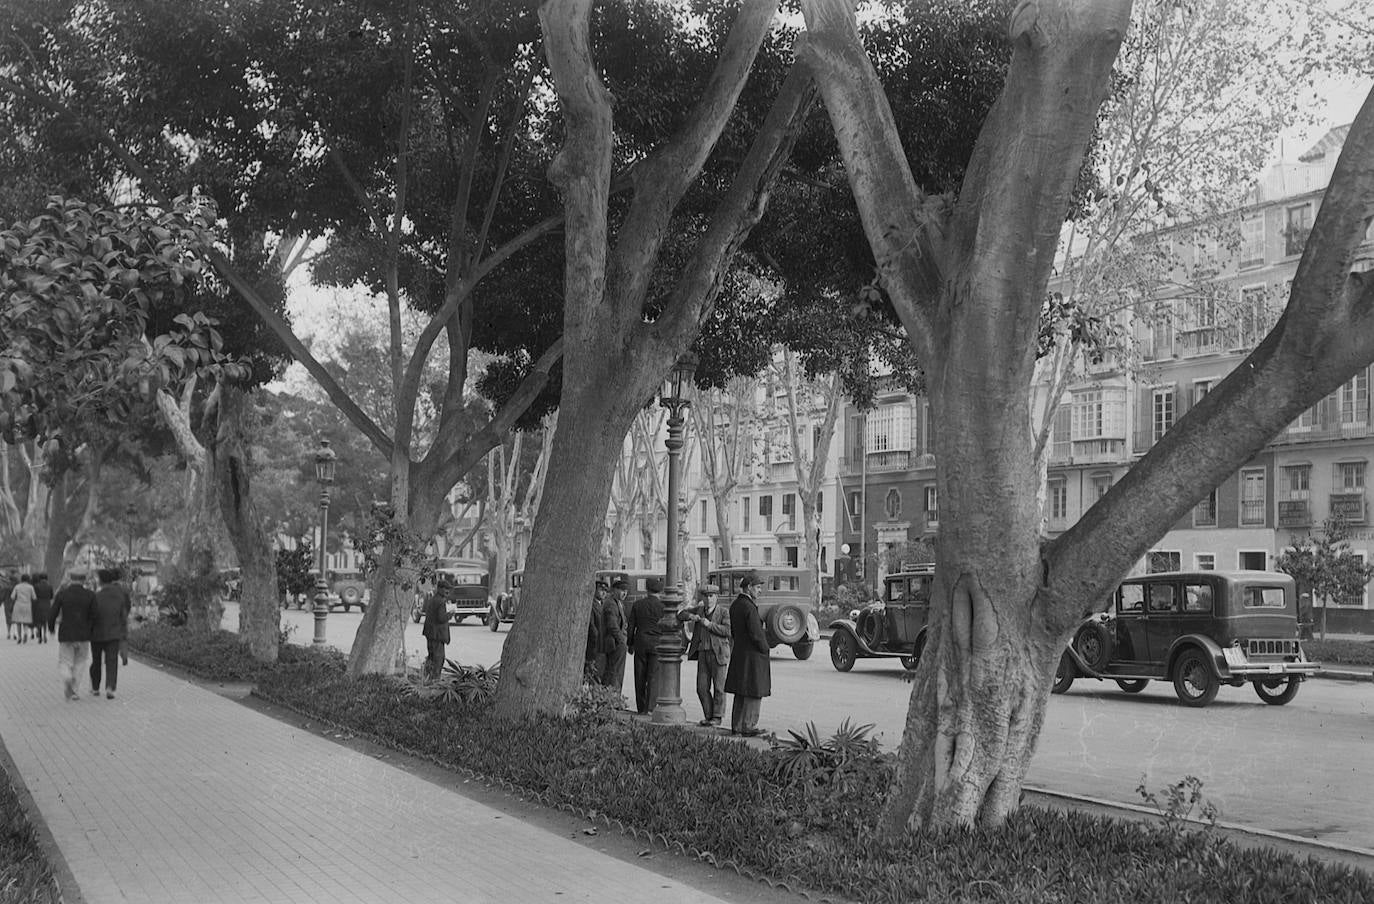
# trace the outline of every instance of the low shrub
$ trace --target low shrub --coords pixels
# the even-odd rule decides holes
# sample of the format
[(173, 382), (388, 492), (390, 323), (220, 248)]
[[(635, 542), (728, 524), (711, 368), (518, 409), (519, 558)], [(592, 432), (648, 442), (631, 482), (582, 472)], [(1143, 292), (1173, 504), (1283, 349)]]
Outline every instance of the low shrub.
[(1303, 650), (1310, 659), (1326, 664), (1363, 665), (1374, 666), (1374, 642), (1343, 640), (1315, 640), (1303, 641)]
[(475, 773), (554, 806), (617, 825), (634, 834), (756, 877), (809, 888), (842, 899), (870, 902), (1044, 902), (1048, 904), (1119, 902), (1366, 902), (1374, 899), (1374, 877), (1351, 869), (1263, 850), (1237, 849), (1216, 834), (1197, 834), (1185, 817), (1207, 810), (1198, 781), (1186, 779), (1153, 796), (1161, 818), (1149, 823), (1024, 807), (1000, 829), (910, 833), (892, 845), (877, 842), (875, 825), (892, 787), (892, 757), (878, 751), (865, 726), (846, 725), (827, 739), (812, 724), (766, 751), (719, 737), (653, 726), (614, 715), (617, 693), (585, 687), (569, 699), (562, 716), (508, 721), (494, 718), (489, 705), (449, 694), (419, 694), (409, 680), (377, 676), (348, 680), (340, 653), (286, 647), (278, 665), (258, 672), (256, 693), (318, 720), (458, 770)]
[(36, 833), (30, 823), (7, 774), (0, 769), (0, 901), (27, 904), (60, 904), (62, 898), (46, 856), (39, 845)]

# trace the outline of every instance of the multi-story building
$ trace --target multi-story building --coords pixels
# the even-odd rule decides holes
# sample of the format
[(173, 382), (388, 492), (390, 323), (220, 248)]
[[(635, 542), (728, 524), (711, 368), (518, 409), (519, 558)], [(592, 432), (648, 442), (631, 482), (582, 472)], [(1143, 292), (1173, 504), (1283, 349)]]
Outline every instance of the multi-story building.
[[(1348, 127), (1334, 129), (1296, 161), (1275, 166), (1252, 188), (1237, 215), (1239, 243), (1219, 242), (1194, 224), (1180, 224), (1154, 234), (1178, 267), (1206, 278), (1162, 280), (1170, 288), (1149, 294), (1125, 318), (1136, 343), (1129, 362), (1110, 356), (1073, 381), (1054, 414), (1045, 492), (1046, 528), (1052, 536), (1068, 528), (1188, 410), (1235, 367), (1272, 326), (1285, 306), (1295, 271)], [(1176, 524), (1138, 565), (1137, 570), (1273, 568), (1281, 552), (1335, 514), (1349, 526), (1352, 551), (1365, 560), (1374, 557), (1374, 533), (1366, 498), (1366, 472), (1374, 450), (1367, 368), (1299, 418)], [(882, 398), (875, 412), (849, 412), (839, 480), (849, 501), (842, 543), (879, 550), (932, 534), (939, 521), (925, 402), (896, 394)], [(1374, 608), (1368, 588), (1358, 597), (1330, 601), (1326, 622), (1329, 629), (1374, 631)], [(1356, 259), (1356, 270), (1374, 269), (1374, 228), (1371, 224)]]

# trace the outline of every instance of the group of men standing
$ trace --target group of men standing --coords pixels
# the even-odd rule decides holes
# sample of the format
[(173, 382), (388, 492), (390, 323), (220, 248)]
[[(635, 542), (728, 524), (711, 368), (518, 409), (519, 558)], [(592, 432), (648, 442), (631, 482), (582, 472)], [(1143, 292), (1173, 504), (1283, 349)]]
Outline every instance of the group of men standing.
[[(722, 726), (727, 692), (735, 697), (731, 718), (731, 733), (748, 737), (763, 733), (757, 726), (762, 698), (771, 694), (771, 671), (768, 640), (755, 598), (762, 581), (752, 572), (741, 580), (740, 593), (728, 608), (719, 602), (720, 588), (709, 583), (698, 590), (696, 603), (676, 613), (682, 631), (689, 624), (692, 629), (687, 645), (687, 659), (697, 662), (696, 690), (703, 710), (702, 726)], [(623, 577), (610, 582), (597, 580), (587, 638), (586, 669), (587, 681), (618, 689), (623, 683), (626, 651), (634, 655), (634, 683), (636, 711), (643, 716), (652, 712), (658, 697), (659, 658), (658, 645), (664, 629), (663, 581), (652, 577), (645, 581), (646, 594), (624, 609), (629, 584)]]

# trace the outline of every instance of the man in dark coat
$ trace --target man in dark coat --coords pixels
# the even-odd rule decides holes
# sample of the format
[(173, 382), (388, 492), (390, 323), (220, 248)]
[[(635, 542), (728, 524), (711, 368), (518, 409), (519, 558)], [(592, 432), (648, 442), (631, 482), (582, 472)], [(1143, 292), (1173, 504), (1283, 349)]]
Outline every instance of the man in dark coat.
[(47, 623), (51, 608), (54, 595), (54, 591), (49, 581), (46, 573), (38, 573), (35, 577), (34, 583), (35, 597), (33, 607), (33, 623), (37, 636), (37, 641), (44, 644), (47, 640)]
[(610, 588), (606, 580), (598, 579), (595, 583), (587, 633), (587, 637), (584, 655), (584, 680), (589, 684), (599, 684), (605, 665), (606, 657), (602, 649), (602, 639), (601, 635), (604, 607)]
[(612, 687), (618, 691), (622, 688), (627, 654), (627, 616), (624, 604), (629, 586), (626, 578), (616, 578), (611, 584), (609, 595), (602, 602), (601, 641), (604, 660), (600, 681), (603, 686)]
[(658, 658), (657, 647), (661, 633), (660, 622), (664, 614), (664, 605), (659, 595), (663, 590), (663, 581), (657, 578), (648, 578), (645, 583), (647, 594), (633, 602), (628, 617), (628, 640), (630, 652), (634, 655), (634, 678), (637, 712), (642, 715), (651, 713), (657, 701), (658, 679)]
[(733, 644), (725, 684), (726, 691), (734, 695), (731, 733), (751, 737), (764, 733), (757, 726), (763, 697), (771, 696), (771, 669), (768, 643), (763, 622), (756, 603), (757, 589), (762, 582), (756, 572), (749, 572), (741, 579), (741, 591), (730, 607), (730, 619)]
[(427, 655), (424, 666), (424, 674), (430, 678), (437, 678), (441, 673), (446, 656), (446, 646), (451, 637), (445, 594), (435, 591), (427, 597), (424, 608), (424, 621), (422, 631), (427, 643)]
[(127, 633), (127, 622), (131, 607), (131, 599), (126, 588), (119, 582), (120, 572), (112, 567), (97, 570), (100, 586), (95, 595), (96, 600), (90, 638), (91, 656), (90, 675), (92, 696), (99, 696), (103, 664), (107, 700), (116, 697), (120, 646)]
[(76, 676), (85, 665), (88, 656), (96, 603), (96, 595), (84, 586), (85, 572), (75, 571), (69, 575), (69, 581), (56, 595), (48, 617), (48, 630), (56, 631), (59, 648), (59, 670), (64, 680), (64, 690), (67, 701), (79, 700), (75, 684)]

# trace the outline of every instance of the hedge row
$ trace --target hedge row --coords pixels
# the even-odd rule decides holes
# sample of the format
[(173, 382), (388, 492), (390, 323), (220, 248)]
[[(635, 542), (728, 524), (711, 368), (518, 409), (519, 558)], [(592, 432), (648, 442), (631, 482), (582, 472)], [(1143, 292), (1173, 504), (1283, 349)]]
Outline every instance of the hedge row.
[[(642, 837), (745, 873), (820, 892), (827, 897), (875, 902), (1252, 902), (1366, 902), (1374, 900), (1374, 876), (1343, 867), (1266, 851), (1238, 849), (1210, 831), (1190, 829), (1176, 819), (1145, 823), (1025, 807), (1002, 829), (911, 834), (893, 846), (875, 842), (875, 822), (892, 780), (891, 757), (864, 753), (864, 741), (841, 731), (831, 743), (814, 737), (772, 752), (693, 732), (666, 730), (622, 719), (595, 705), (570, 707), (570, 716), (507, 722), (492, 718), (488, 705), (418, 692), (415, 683), (377, 676), (350, 681), (340, 655), (297, 648), (274, 667), (257, 671), (257, 693), (323, 721), (534, 795), (546, 804), (617, 824)], [(196, 667), (202, 642), (186, 634), (171, 659)], [(206, 644), (223, 667), (222, 640)]]
[(1374, 666), (1374, 642), (1343, 640), (1312, 640), (1302, 642), (1303, 650), (1310, 659), (1326, 664), (1361, 665)]

